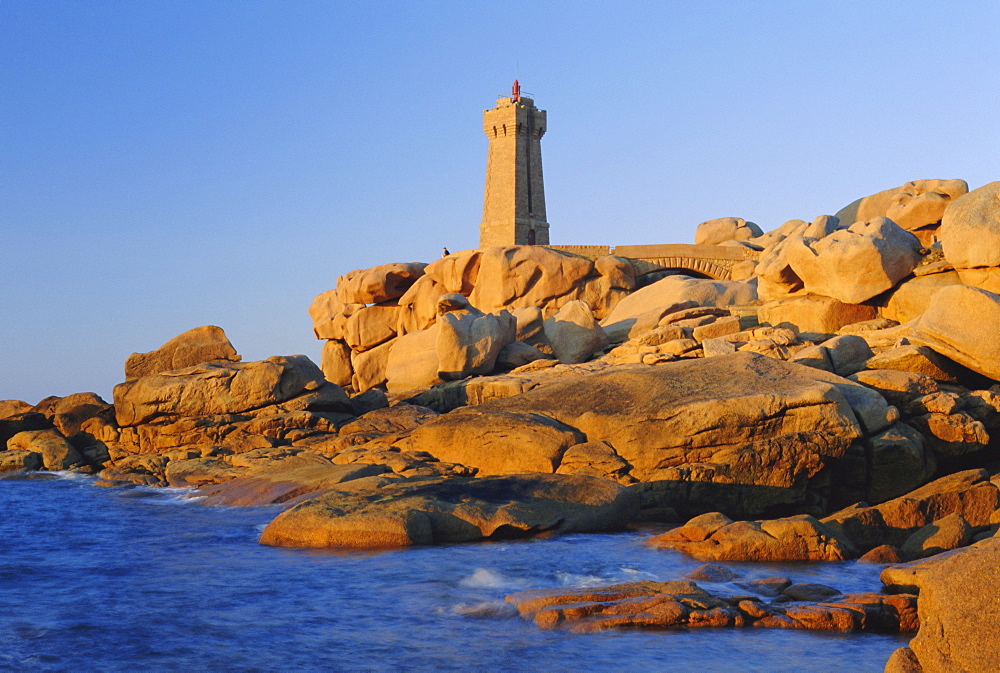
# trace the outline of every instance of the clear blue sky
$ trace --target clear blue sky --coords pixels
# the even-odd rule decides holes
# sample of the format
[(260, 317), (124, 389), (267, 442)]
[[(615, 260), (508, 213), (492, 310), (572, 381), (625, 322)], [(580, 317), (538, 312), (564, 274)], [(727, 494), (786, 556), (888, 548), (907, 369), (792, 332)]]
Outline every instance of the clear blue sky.
[(221, 325), (246, 360), (299, 352), (320, 359), (307, 312), (311, 300), (349, 270), (396, 261), (433, 261), (443, 245), (455, 250), (476, 246), (487, 151), (480, 117), (517, 75), (549, 119), (543, 150), (548, 212), (554, 244), (690, 242), (699, 221), (738, 215), (770, 229), (789, 219), (832, 213), (855, 198), (921, 178), (964, 178), (974, 188), (1000, 177), (1000, 1), (930, 2), (717, 2), (353, 2), (0, 0), (0, 397), (36, 402), (45, 395), (95, 391), (109, 399), (129, 352), (150, 350), (189, 327)]

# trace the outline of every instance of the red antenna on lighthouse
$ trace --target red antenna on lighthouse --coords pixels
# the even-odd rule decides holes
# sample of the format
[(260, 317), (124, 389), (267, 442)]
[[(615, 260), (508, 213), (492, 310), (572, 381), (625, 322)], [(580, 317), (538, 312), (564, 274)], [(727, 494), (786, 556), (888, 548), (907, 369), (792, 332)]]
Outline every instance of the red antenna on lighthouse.
[(520, 95), (521, 91), (519, 81), (515, 78), (512, 88), (512, 99), (517, 103), (520, 99)]

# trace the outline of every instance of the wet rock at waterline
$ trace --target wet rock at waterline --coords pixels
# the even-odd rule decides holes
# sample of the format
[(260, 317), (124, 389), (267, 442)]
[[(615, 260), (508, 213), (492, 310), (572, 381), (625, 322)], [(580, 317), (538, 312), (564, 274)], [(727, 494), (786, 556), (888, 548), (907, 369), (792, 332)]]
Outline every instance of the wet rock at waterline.
[(383, 548), (507, 538), (520, 538), (552, 533), (609, 531), (621, 529), (632, 520), (638, 508), (638, 498), (626, 488), (606, 480), (570, 475), (517, 475), (498, 477), (392, 481), (377, 477), (349, 482), (350, 490), (337, 490), (304, 502), (278, 516), (265, 529), (261, 537), (262, 544), (281, 546), (337, 548)]
[(902, 594), (886, 595), (874, 593), (839, 595), (818, 600), (785, 595), (798, 585), (789, 586), (781, 596), (786, 602), (766, 602), (756, 595), (713, 595), (691, 581), (661, 582), (646, 581), (589, 589), (528, 590), (507, 596), (506, 600), (514, 605), (522, 617), (532, 619), (541, 629), (564, 628), (581, 633), (613, 629), (672, 629), (706, 627), (735, 627), (786, 628), (842, 632), (867, 631), (886, 633), (915, 632), (917, 624), (916, 596)]
[[(772, 561), (836, 561), (854, 557), (856, 553), (849, 541), (839, 537), (829, 528), (812, 517), (804, 515), (773, 520), (732, 522), (717, 513), (694, 518), (689, 524), (652, 538), (647, 543), (657, 548), (681, 551), (701, 560)], [(711, 516), (716, 516), (722, 525), (706, 529), (703, 523)]]

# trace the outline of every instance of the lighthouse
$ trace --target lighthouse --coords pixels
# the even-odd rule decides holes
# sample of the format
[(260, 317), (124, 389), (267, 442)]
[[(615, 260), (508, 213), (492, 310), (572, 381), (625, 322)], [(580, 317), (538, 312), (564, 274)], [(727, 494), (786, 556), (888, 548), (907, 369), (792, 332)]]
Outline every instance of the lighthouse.
[(484, 131), (489, 141), (483, 213), (480, 229), (480, 247), (519, 245), (549, 245), (549, 226), (546, 215), (540, 141), (546, 130), (546, 111), (537, 109), (532, 98), (521, 93), (519, 81), (515, 80), (510, 95), (498, 97), (495, 107), (484, 111)]

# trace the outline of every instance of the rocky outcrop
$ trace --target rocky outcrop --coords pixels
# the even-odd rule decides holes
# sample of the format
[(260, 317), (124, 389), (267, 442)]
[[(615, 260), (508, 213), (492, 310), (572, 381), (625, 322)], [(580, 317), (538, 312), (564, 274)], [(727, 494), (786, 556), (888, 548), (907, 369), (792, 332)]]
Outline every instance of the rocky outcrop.
[(346, 344), (353, 352), (361, 353), (370, 350), (394, 338), (397, 333), (397, 326), (400, 309), (398, 305), (390, 304), (375, 304), (350, 315), (344, 324), (343, 337)]
[(397, 394), (430, 386), (442, 382), (440, 375), (440, 361), (438, 353), (438, 338), (440, 326), (435, 324), (428, 328), (408, 333), (395, 340), (393, 347), (387, 356), (385, 373), (388, 393)]
[(502, 348), (515, 340), (516, 320), (507, 310), (494, 314), (486, 314), (473, 307), (465, 297), (457, 293), (440, 297), (438, 304), (438, 329), (436, 340), (438, 375), (443, 380), (454, 380), (492, 372)]
[(635, 272), (630, 262), (624, 258), (608, 256), (594, 260), (540, 246), (512, 246), (454, 253), (427, 265), (425, 277), (417, 281), (399, 301), (402, 310), (398, 327), (400, 335), (428, 328), (436, 321), (435, 304), (443, 294), (456, 293), (469, 297), (472, 304), (487, 313), (524, 308), (539, 309), (547, 317), (570, 301), (585, 301), (595, 314), (602, 317), (623, 297), (635, 287)]
[(877, 390), (889, 403), (899, 407), (904, 407), (912, 400), (926, 395), (939, 392), (939, 387), (936, 381), (923, 373), (878, 367), (874, 369), (862, 371), (851, 375), (850, 379)]
[[(467, 472), (465, 468), (441, 465), (428, 456), (405, 456), (390, 442), (435, 413), (429, 410), (410, 415), (407, 411), (379, 412), (382, 417), (358, 423), (341, 437), (337, 428), (358, 420), (354, 416), (386, 405), (386, 399), (348, 398), (343, 389), (325, 380), (321, 370), (305, 356), (277, 356), (254, 363), (218, 359), (178, 369), (148, 374), (116, 386), (114, 408), (90, 393), (44, 400), (37, 406), (80, 454), (86, 469), (96, 469), (107, 482), (127, 481), (156, 486), (205, 486), (237, 481), (236, 500), (249, 503), (254, 489), (265, 495), (310, 492), (304, 484), (337, 481), (318, 474), (350, 464), (378, 465), (380, 471), (430, 476)], [(268, 473), (297, 473), (295, 477), (266, 479)], [(351, 351), (354, 356), (366, 357), (371, 351)], [(356, 450), (357, 445), (367, 445), (364, 451)]]
[(519, 341), (515, 341), (503, 347), (497, 358), (497, 369), (507, 371), (528, 365), (540, 360), (553, 360), (554, 356), (544, 352), (535, 346)]
[[(321, 365), (331, 382), (351, 387), (356, 394), (384, 384), (395, 393), (437, 382), (490, 373), (495, 369), (499, 350), (516, 340), (551, 354), (551, 344), (528, 335), (508, 336), (510, 311), (527, 310), (539, 312), (538, 332), (543, 318), (552, 318), (556, 312), (578, 304), (600, 319), (636, 286), (635, 271), (630, 260), (609, 255), (595, 260), (541, 246), (515, 246), (453, 253), (428, 265), (396, 264), (351, 272), (338, 279), (337, 288), (318, 295), (310, 308), (316, 337), (328, 340)], [(579, 307), (571, 318), (564, 316), (557, 328), (567, 362), (583, 361), (600, 349), (600, 330), (591, 325), (587, 339), (567, 324), (584, 326)], [(435, 339), (442, 341), (438, 370), (432, 370), (432, 357), (428, 351), (430, 337), (410, 339), (392, 356), (398, 342), (408, 335), (435, 329)], [(530, 357), (522, 346), (520, 356), (503, 361), (504, 366)], [(489, 332), (491, 345), (487, 347), (481, 342)], [(472, 328), (472, 312), (481, 325)], [(441, 300), (452, 306), (441, 311)], [(458, 367), (452, 359), (467, 359)], [(416, 350), (419, 364), (411, 364)]]
[(544, 334), (556, 357), (563, 363), (574, 364), (587, 361), (596, 353), (603, 350), (608, 344), (608, 337), (596, 320), (590, 308), (585, 302), (578, 300), (566, 304), (543, 323)]
[(978, 287), (1000, 294), (1000, 180), (988, 184), (960, 197), (950, 204), (944, 214), (940, 231), (942, 248), (946, 259), (954, 266), (964, 284)]
[(841, 222), (839, 217), (828, 215), (822, 215), (817, 217), (811, 222), (795, 219), (787, 221), (775, 230), (766, 233), (762, 236), (751, 240), (751, 243), (756, 244), (763, 249), (768, 249), (789, 238), (800, 237), (815, 239), (820, 239), (848, 226), (849, 222)]
[(697, 517), (683, 526), (650, 539), (647, 543), (657, 548), (678, 550), (703, 561), (761, 561), (774, 562), (797, 561), (837, 561), (854, 557), (856, 553), (849, 541), (838, 537), (835, 532), (811, 516), (803, 515), (771, 520), (733, 522), (719, 512)]
[(366, 269), (355, 270), (338, 278), (337, 287), (317, 296), (309, 309), (316, 338), (328, 340), (323, 350), (322, 369), (328, 380), (340, 386), (351, 387), (358, 393), (386, 383), (386, 362), (397, 335), (413, 329), (404, 318), (410, 315), (401, 304), (417, 284), (430, 280), (424, 276), (425, 263), (394, 263)]
[(341, 434), (349, 434), (359, 432), (372, 432), (384, 434), (394, 433), (398, 434), (410, 432), (422, 424), (439, 417), (438, 413), (428, 408), (409, 404), (401, 404), (394, 406), (374, 409), (365, 413), (358, 418), (341, 426), (339, 430)]
[(332, 339), (324, 342), (321, 357), (321, 370), (326, 380), (343, 388), (351, 386), (353, 378), (353, 373), (351, 357), (351, 350), (344, 342)]
[(343, 339), (346, 322), (354, 312), (364, 308), (365, 304), (346, 304), (341, 301), (338, 291), (335, 287), (315, 297), (308, 310), (313, 323), (313, 331), (318, 339)]
[(850, 334), (843, 334), (824, 341), (816, 345), (798, 351), (791, 359), (792, 361), (835, 373), (841, 376), (847, 377), (865, 368), (866, 364), (873, 355), (872, 351), (867, 342), (861, 337)]
[(197, 496), (202, 505), (246, 506), (281, 505), (286, 508), (355, 480), (391, 473), (389, 469), (382, 465), (359, 463), (342, 465), (333, 464), (330, 459), (316, 454), (292, 450), (276, 460), (262, 460), (263, 456), (244, 455), (236, 465), (245, 469), (235, 471), (233, 478), (199, 488)]
[(521, 616), (533, 620), (541, 629), (563, 628), (578, 632), (590, 632), (611, 629), (672, 629), (706, 627), (736, 627), (787, 628), (841, 632), (870, 631), (885, 633), (902, 633), (915, 631), (917, 624), (916, 596), (908, 595), (853, 594), (842, 595), (834, 589), (826, 593), (828, 598), (808, 599), (800, 595), (800, 585), (789, 586), (781, 596), (786, 602), (766, 602), (755, 596), (713, 595), (691, 581), (658, 582), (646, 581), (597, 588), (523, 591), (507, 596), (506, 601), (513, 604)]
[(960, 514), (964, 521), (973, 526), (988, 525), (992, 513), (1000, 507), (1000, 490), (990, 480), (987, 470), (976, 469), (957, 473), (940, 478), (905, 495), (874, 506), (858, 503), (820, 520), (839, 537), (848, 539), (860, 554), (886, 543), (901, 548), (912, 535), (922, 528), (935, 523), (952, 514)]
[(546, 533), (591, 532), (621, 529), (633, 518), (638, 507), (637, 498), (624, 487), (609, 481), (570, 475), (519, 475), (470, 479), (389, 481), (376, 477), (376, 481), (354, 480), (350, 490), (337, 490), (306, 501), (281, 514), (266, 527), (261, 537), (261, 543), (280, 546), (343, 548), (379, 548), (525, 537)]
[[(933, 474), (938, 465), (951, 469), (962, 464), (966, 457), (988, 448), (994, 422), (992, 410), (1000, 401), (994, 399), (994, 393), (986, 390), (960, 393), (941, 391), (937, 381), (922, 373), (885, 369), (860, 371), (851, 378), (875, 389), (899, 409), (903, 423), (898, 424), (892, 434), (905, 441), (892, 451), (900, 458), (910, 454), (915, 462), (919, 457), (918, 444), (925, 446), (924, 458), (927, 476)], [(936, 366), (935, 361), (940, 357), (926, 349), (909, 346), (891, 350), (904, 352), (893, 355), (892, 364), (908, 362), (931, 373), (937, 372), (947, 378)], [(870, 448), (876, 450), (890, 447), (873, 443)], [(920, 349), (927, 351), (934, 359), (923, 357)], [(876, 500), (873, 494), (863, 499)], [(906, 473), (896, 471), (898, 477)], [(869, 360), (869, 365), (879, 357)]]
[(695, 306), (710, 306), (721, 307), (750, 304), (757, 299), (756, 285), (752, 282), (721, 281), (689, 278), (685, 276), (670, 276), (636, 291), (620, 301), (601, 323), (612, 343), (620, 342), (641, 332), (645, 325), (654, 326), (667, 314)]
[(363, 392), (375, 387), (384, 385), (387, 380), (387, 365), (388, 357), (397, 341), (393, 339), (365, 351), (357, 351), (352, 349), (350, 353), (350, 362), (352, 371), (351, 384), (354, 391)]
[(725, 217), (703, 222), (697, 226), (695, 237), (695, 244), (702, 245), (715, 245), (725, 243), (729, 241), (748, 241), (763, 235), (763, 231), (755, 223), (747, 221), (741, 218)]
[[(818, 380), (813, 370), (747, 352), (656, 367), (634, 366), (612, 368), (581, 377), (566, 377), (517, 395), (484, 403), (472, 410), (446, 415), (421, 427), (411, 437), (410, 449), (425, 451), (440, 459), (466, 464), (473, 458), (451, 452), (475, 452), (486, 436), (508, 423), (510, 413), (548, 418), (585, 435), (587, 441), (606, 441), (631, 468), (630, 475), (643, 482), (655, 482), (644, 494), (648, 506), (676, 506), (692, 515), (722, 507), (731, 515), (759, 514), (774, 506), (806, 502), (811, 481), (829, 461), (841, 457), (864, 430), (839, 386)], [(461, 442), (437, 436), (435, 426), (450, 427), (468, 413)], [(837, 379), (865, 400), (882, 397), (846, 380)]]
[[(218, 327), (192, 329), (150, 353), (132, 355), (112, 407), (93, 394), (0, 403), (0, 469), (101, 470), (105, 481), (196, 487), (204, 504), (277, 505), (286, 509), (261, 536), (263, 544), (342, 548), (379, 548), (619, 529), (633, 522), (689, 521), (649, 542), (705, 560), (789, 562), (854, 558), (883, 563), (947, 554), (956, 559), (1000, 527), (1000, 480), (983, 470), (947, 473), (995, 458), (1000, 406), (1000, 365), (994, 334), (1000, 321), (1000, 295), (990, 293), (1000, 261), (994, 258), (995, 185), (960, 197), (965, 185), (923, 180), (813, 222), (793, 220), (768, 233), (735, 217), (700, 224), (696, 241), (739, 248), (729, 281), (689, 278), (652, 261), (608, 256), (592, 259), (542, 246), (516, 246), (459, 252), (428, 264), (393, 264), (346, 273), (310, 307), (316, 337), (325, 340), (321, 370), (302, 355), (243, 363)], [(859, 594), (843, 597), (832, 587), (774, 579), (736, 584), (755, 595), (710, 594), (692, 583), (640, 583), (593, 590), (519, 595), (510, 601), (541, 625), (574, 628), (745, 626), (890, 631), (913, 629), (913, 596)], [(930, 620), (927, 652), (915, 645), (894, 659), (923, 667), (965, 645)], [(727, 568), (703, 567), (690, 577), (715, 584), (739, 579)], [(892, 570), (917, 587), (915, 566)], [(933, 242), (941, 216), (944, 254)]]
[(396, 299), (402, 296), (417, 279), (423, 275), (426, 263), (394, 263), (366, 269), (354, 270), (337, 279), (337, 292), (339, 301), (346, 305), (363, 305), (378, 304)]
[[(0, 400), (0, 420), (31, 412), (32, 405), (21, 400)], [(5, 442), (7, 438), (3, 438)]]
[(437, 317), (437, 302), (442, 295), (449, 294), (448, 290), (432, 276), (426, 275), (417, 280), (398, 301), (400, 311), (397, 326), (397, 334), (401, 336), (414, 332), (428, 329), (434, 325)]
[(761, 326), (719, 337), (706, 339), (701, 343), (702, 353), (705, 357), (711, 357), (730, 354), (736, 352), (748, 352), (755, 353), (779, 360), (789, 360), (794, 350), (802, 346), (808, 347), (809, 344), (801, 341), (797, 333), (792, 329), (781, 327)]
[(491, 475), (529, 472), (552, 473), (559, 467), (564, 453), (572, 446), (585, 441), (583, 433), (546, 415), (529, 412), (488, 412), (477, 406), (462, 409), (441, 416), (416, 428), (402, 444), (409, 450), (427, 452), (442, 461), (457, 463), (477, 469), (480, 475)]
[[(337, 475), (340, 466), (372, 467), (375, 471), (362, 472), (360, 476), (385, 473), (407, 477), (466, 476), (473, 470), (459, 465), (441, 463), (429, 455), (404, 451), (394, 445), (414, 428), (438, 415), (431, 410), (403, 404), (389, 408), (376, 406), (357, 418), (347, 413), (303, 409), (316, 399), (308, 394), (281, 404), (239, 414), (158, 417), (153, 422), (121, 428), (121, 440), (108, 444), (113, 458), (100, 475), (107, 480), (121, 480), (153, 485), (194, 486), (219, 485), (222, 504), (232, 497), (244, 504), (267, 497), (297, 497), (348, 478)], [(223, 484), (233, 482), (233, 493)], [(356, 404), (355, 411), (360, 412), (365, 404)], [(350, 472), (352, 480), (360, 475)]]
[(47, 470), (64, 470), (83, 465), (85, 461), (71, 444), (55, 429), (47, 430), (29, 431), (16, 434), (6, 443), (8, 451), (38, 454), (43, 467)]
[[(902, 323), (919, 318), (927, 309), (937, 291), (944, 287), (963, 284), (959, 274), (948, 265), (939, 272), (915, 276), (904, 280), (895, 287), (880, 303), (880, 314), (886, 318)], [(920, 267), (914, 271), (919, 271)]]
[(449, 254), (428, 264), (424, 270), (426, 276), (442, 288), (443, 293), (455, 293), (467, 296), (471, 293), (478, 280), (481, 261), (483, 253), (479, 250), (467, 250)]
[(926, 346), (938, 353), (993, 380), (1000, 381), (1000, 340), (986, 336), (996, 334), (997, 327), (1000, 323), (1000, 296), (979, 288), (957, 285), (942, 288), (933, 297), (926, 311), (912, 326), (909, 340), (914, 344)]
[(113, 442), (119, 437), (112, 407), (94, 393), (77, 393), (64, 397), (50, 396), (33, 406), (15, 400), (0, 404), (8, 412), (0, 417), (0, 443), (7, 451), (0, 450), (0, 471), (44, 470), (80, 470), (91, 472), (100, 468), (109, 458), (106, 442)]
[(975, 419), (964, 411), (964, 399), (956, 393), (936, 392), (912, 400), (903, 407), (910, 424), (920, 431), (940, 460), (959, 457), (985, 449), (990, 438), (983, 423)]
[(764, 303), (758, 310), (758, 317), (761, 324), (791, 328), (799, 332), (833, 333), (847, 325), (873, 319), (877, 316), (877, 308), (871, 305), (846, 303), (834, 298), (808, 294), (779, 299)]
[(0, 451), (0, 474), (15, 472), (29, 471), (38, 470), (43, 468), (42, 456), (39, 452), (15, 449)]
[(516, 336), (516, 319), (507, 311), (487, 315), (472, 306), (464, 296), (459, 294), (445, 294), (437, 299), (438, 320), (427, 329), (411, 332), (396, 340), (386, 359), (385, 374), (388, 390), (396, 394), (450, 380), (460, 380), (468, 377), (492, 372), (503, 349), (513, 343)]
[(688, 300), (661, 305), (652, 292), (640, 296), (641, 289), (629, 297), (637, 297), (630, 302), (628, 298), (617, 306), (615, 311), (602, 321), (601, 325), (609, 339), (609, 343), (621, 343), (634, 337), (638, 338), (644, 336), (657, 327), (664, 317), (684, 310), (699, 307), (698, 301)]
[(939, 226), (946, 208), (956, 199), (968, 192), (968, 184), (963, 180), (916, 180), (899, 187), (887, 190), (857, 200), (837, 212), (836, 216), (846, 223), (865, 220), (875, 217), (886, 217), (919, 238), (923, 246), (930, 246), (937, 237)]
[(865, 459), (870, 467), (865, 488), (854, 493), (859, 499), (875, 503), (880, 503), (903, 495), (925, 484), (935, 473), (938, 464), (924, 436), (913, 427), (903, 422), (897, 422), (890, 427), (866, 439), (864, 443), (866, 451)]
[[(919, 241), (890, 220), (883, 217), (858, 222), (818, 239), (793, 235), (764, 253), (758, 265), (760, 297), (766, 301), (779, 299), (791, 294), (806, 293), (830, 297), (848, 304), (859, 304), (891, 288), (910, 273), (919, 261)], [(846, 275), (843, 269), (851, 269)]]
[(627, 259), (615, 257), (604, 257), (594, 261), (582, 257), (540, 246), (513, 246), (504, 248), (490, 248), (482, 250), (476, 282), (468, 297), (472, 304), (487, 312), (525, 307), (539, 307), (547, 317), (570, 301), (581, 300), (586, 302), (598, 317), (602, 317), (635, 287), (634, 272)]
[(325, 381), (319, 368), (304, 356), (276, 356), (263, 361), (243, 363), (225, 362), (210, 362), (173, 371), (149, 375), (117, 385), (114, 392), (116, 418), (120, 426), (132, 426), (147, 423), (161, 416), (198, 416), (224, 414), (237, 414), (285, 402), (308, 393), (315, 394), (315, 404), (328, 410), (349, 409), (349, 402), (342, 390)]
[(904, 558), (916, 559), (923, 558), (966, 546), (972, 541), (974, 530), (960, 513), (954, 512), (919, 529), (910, 535), (900, 548)]
[[(653, 326), (643, 328), (639, 321), (628, 331), (637, 335), (612, 349), (604, 359), (614, 364), (658, 364), (675, 360), (679, 357), (695, 357), (729, 353), (745, 347), (759, 335), (741, 332), (740, 319), (723, 308), (692, 306), (692, 301), (666, 308), (666, 312)], [(724, 341), (732, 346), (719, 349), (709, 349), (709, 343)], [(659, 315), (661, 310), (645, 314), (642, 320)]]
[(628, 474), (631, 466), (615, 452), (614, 448), (606, 442), (598, 441), (575, 444), (567, 448), (562, 455), (556, 473), (561, 474), (573, 474), (597, 477), (614, 481), (627, 485), (636, 483), (636, 479)]
[(897, 651), (886, 666), (887, 673), (955, 671), (978, 671), (995, 670), (1000, 660), (1000, 613), (997, 609), (996, 587), (1000, 581), (1000, 539), (992, 538), (951, 554), (945, 554), (923, 561), (915, 572), (901, 573), (891, 568), (883, 572), (883, 580), (892, 589), (895, 578), (902, 578), (906, 589), (919, 591), (918, 609), (919, 630), (908, 647)]
[(864, 363), (864, 368), (870, 370), (885, 370), (909, 373), (931, 378), (936, 381), (956, 382), (967, 372), (954, 362), (944, 357), (927, 347), (907, 344), (881, 349)]
[[(865, 367), (905, 367), (933, 373), (943, 380), (956, 380), (948, 361), (924, 346), (903, 345), (886, 350), (887, 320), (875, 325), (875, 305), (850, 304), (818, 295), (786, 298), (760, 311), (761, 317), (779, 323), (777, 310), (796, 302), (841, 307), (810, 324), (794, 324), (801, 331), (805, 326), (817, 328), (815, 333), (801, 334), (792, 329), (769, 327), (740, 330), (740, 319), (722, 308), (699, 305), (706, 302), (689, 298), (664, 306), (662, 297), (648, 291), (658, 285), (675, 287), (701, 281), (672, 277), (631, 294), (614, 309), (630, 316), (619, 321), (614, 314), (605, 320), (604, 330), (629, 338), (601, 359), (608, 364), (630, 363), (659, 365), (681, 359), (713, 358), (741, 351), (756, 352), (778, 360), (789, 359), (839, 375), (872, 375)], [(941, 460), (983, 449), (989, 437), (976, 429), (983, 423), (958, 408), (947, 413), (936, 401), (914, 399), (913, 390), (897, 397), (895, 410), (879, 395), (872, 395), (840, 379), (813, 372), (808, 377), (836, 386), (861, 430), (840, 455), (824, 457), (821, 468), (806, 480), (813, 514), (821, 514), (825, 505), (837, 507), (861, 499), (877, 503), (906, 493), (928, 480)], [(577, 444), (603, 448), (593, 463), (584, 451), (570, 451), (565, 441), (541, 450), (535, 458), (498, 449), (499, 461), (470, 449), (465, 456), (442, 446), (451, 440), (431, 440), (431, 428), (401, 440), (407, 449), (477, 469), (505, 471), (527, 469), (573, 473), (574, 466), (626, 483), (636, 480), (648, 506), (655, 509), (670, 501), (689, 502), (712, 499), (731, 474), (730, 457), (718, 463), (715, 456), (680, 457), (658, 467), (660, 475), (643, 474), (643, 459), (618, 444), (631, 442), (629, 435), (592, 435), (561, 410), (541, 414), (583, 434)], [(502, 398), (513, 400), (533, 395), (561, 376), (567, 385), (577, 377), (580, 390), (566, 395), (584, 397), (602, 369), (566, 370), (564, 365), (531, 364), (553, 347), (554, 332), (547, 335), (543, 309), (536, 307), (515, 309), (515, 343), (525, 354), (509, 351), (504, 367), (525, 367), (526, 371), (443, 383), (437, 350), (439, 321), (429, 329), (395, 338), (386, 374), (392, 394), (411, 393), (410, 399), (442, 411)], [(441, 288), (468, 291), (482, 281), (483, 251), (437, 264), (433, 282)], [(743, 516), (759, 516), (776, 507), (787, 490), (741, 489), (729, 486), (726, 505)], [(812, 223), (796, 223), (787, 230), (792, 237), (813, 234), (817, 241), (863, 235), (840, 228), (834, 218), (818, 218)], [(465, 436), (474, 444), (482, 430), (459, 416)], [(462, 294), (443, 300), (458, 311), (473, 310)], [(744, 512), (749, 492), (763, 509)], [(904, 343), (913, 330), (909, 325), (892, 344)], [(841, 328), (857, 330), (829, 339), (830, 333)], [(760, 486), (754, 475), (743, 485)], [(564, 470), (561, 463), (567, 454), (571, 457)], [(712, 496), (703, 487), (714, 483)], [(468, 372), (458, 372), (453, 378), (462, 379)], [(869, 320), (855, 329), (858, 318)], [(777, 457), (762, 457), (763, 464)]]
[(129, 380), (152, 374), (175, 370), (211, 361), (221, 361), (236, 362), (241, 359), (221, 328), (209, 325), (191, 329), (169, 340), (156, 350), (145, 353), (133, 353), (127, 359), (125, 365), (125, 378)]
[(443, 413), (465, 406), (478, 405), (493, 400), (514, 396), (558, 380), (590, 375), (595, 372), (610, 369), (613, 365), (605, 360), (599, 360), (573, 365), (565, 365), (554, 360), (548, 359), (529, 363), (506, 373), (447, 382), (420, 390), (412, 390), (400, 397), (403, 402), (428, 407)]

